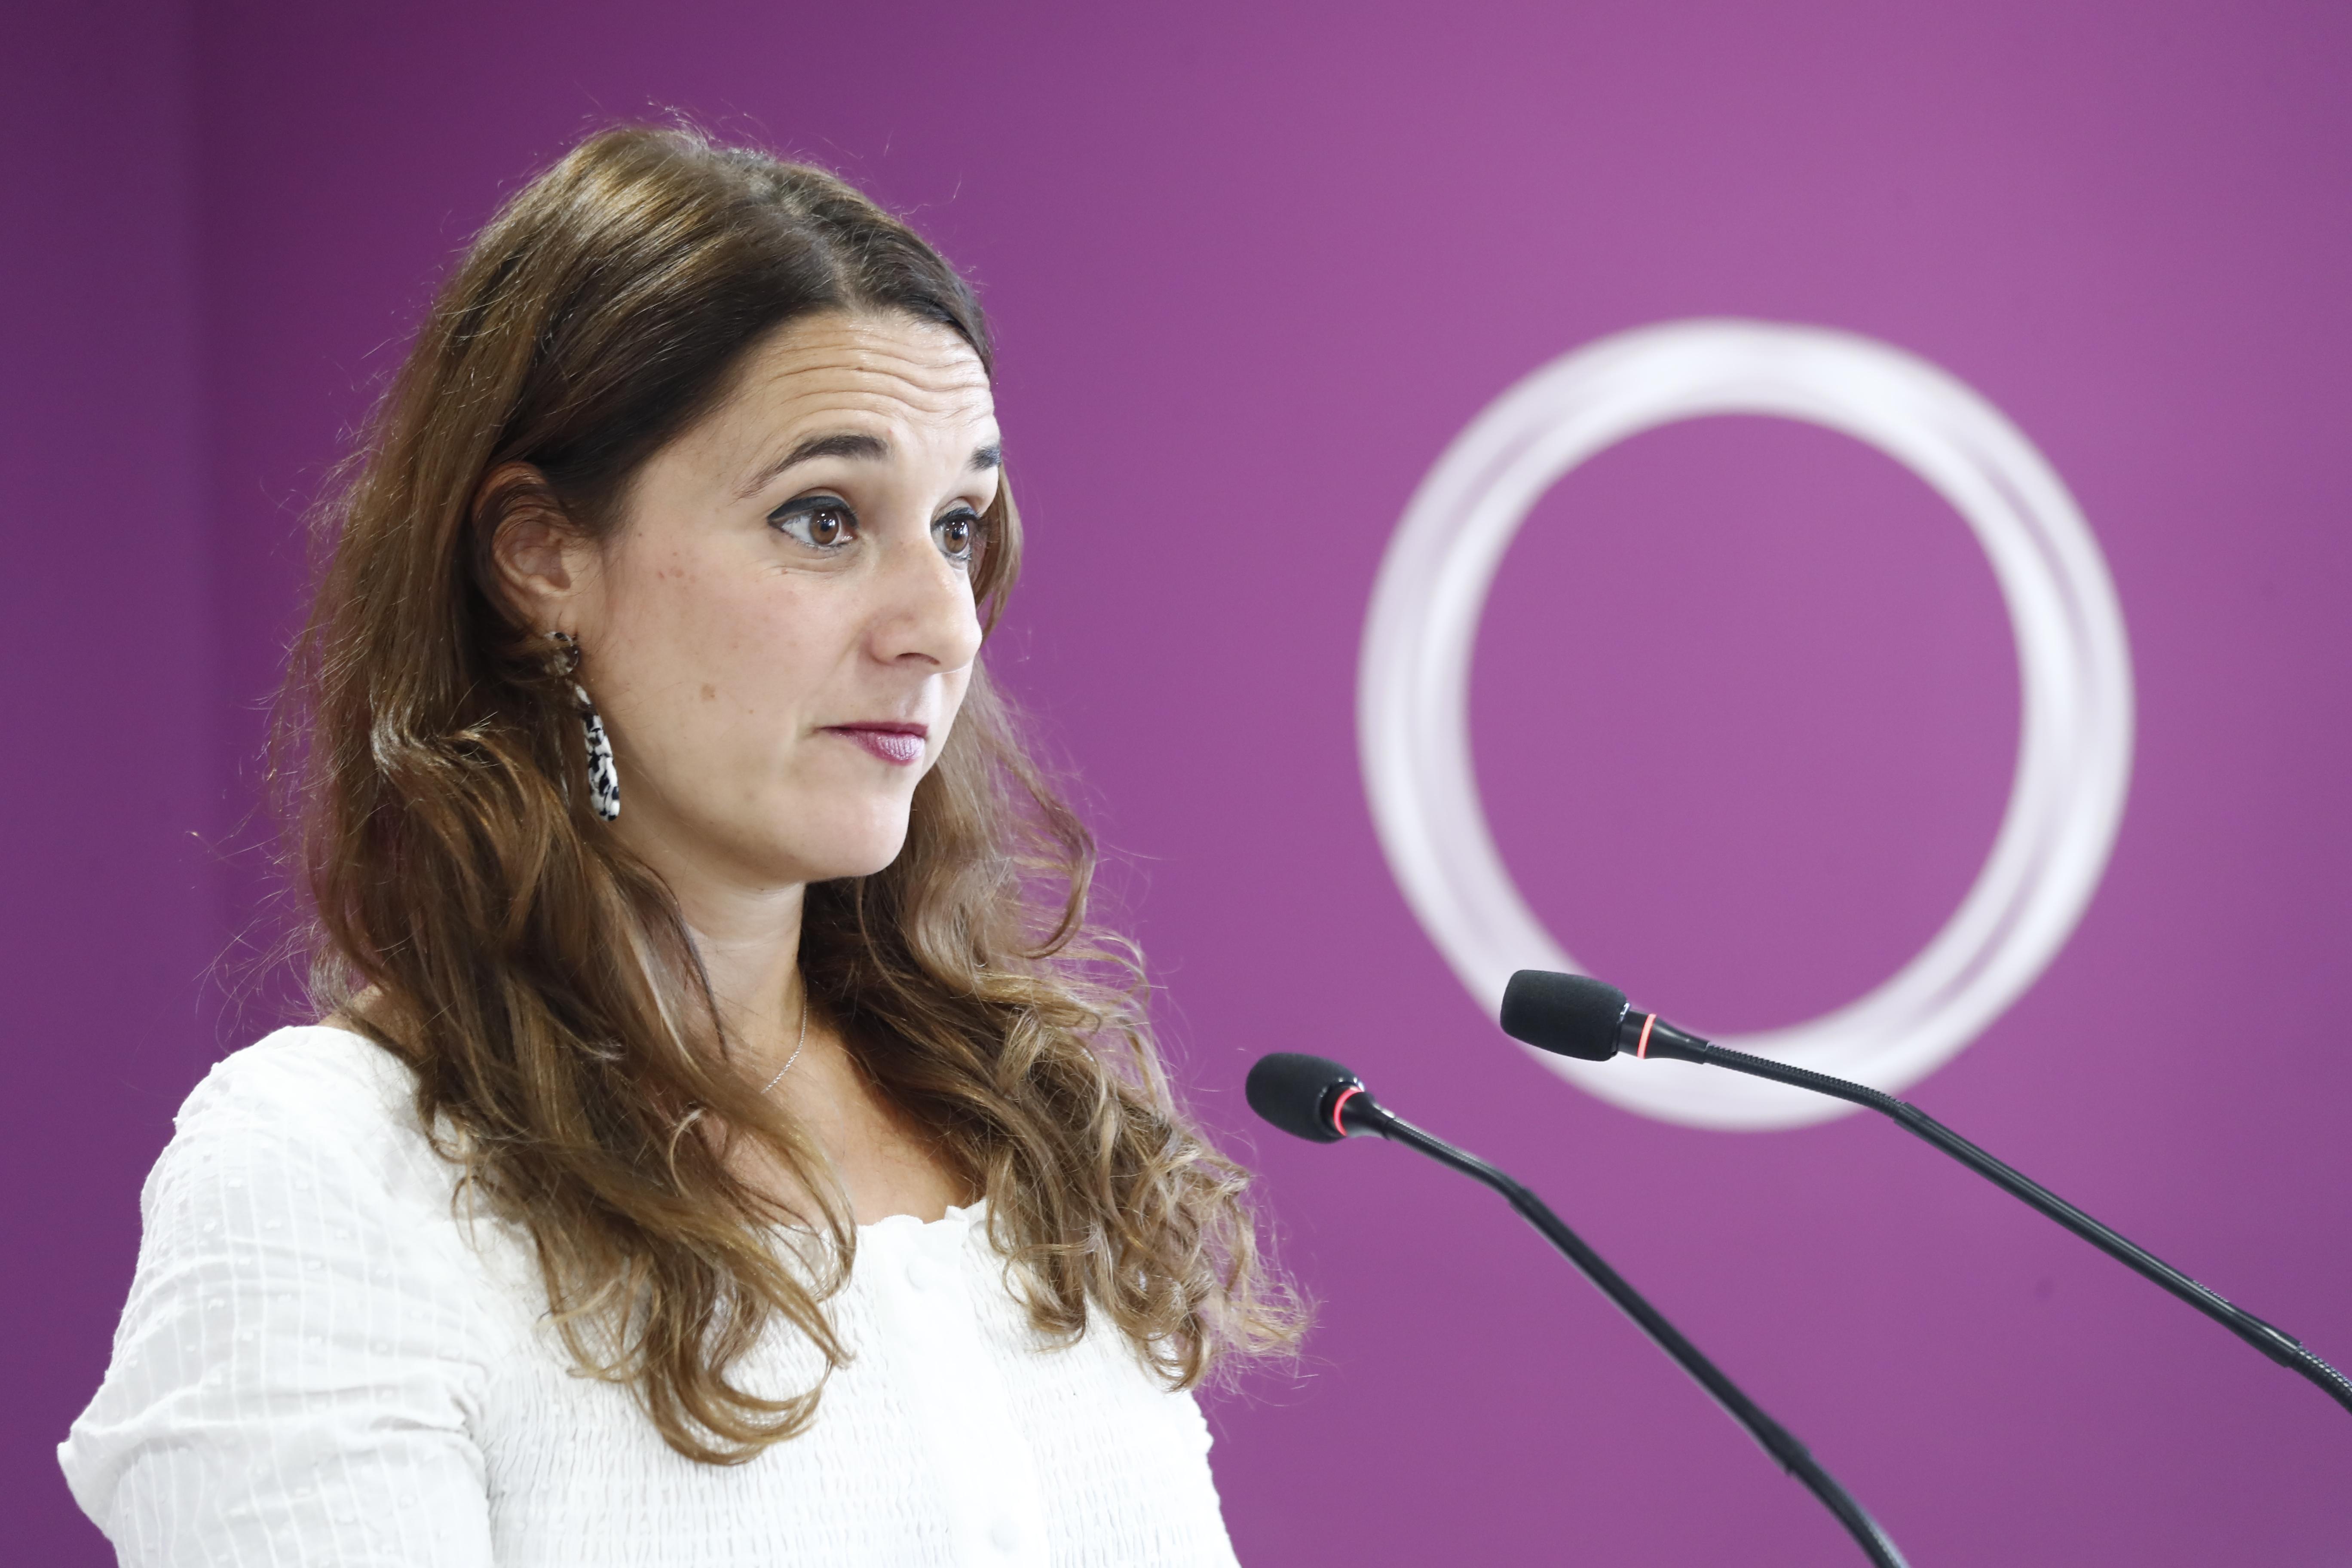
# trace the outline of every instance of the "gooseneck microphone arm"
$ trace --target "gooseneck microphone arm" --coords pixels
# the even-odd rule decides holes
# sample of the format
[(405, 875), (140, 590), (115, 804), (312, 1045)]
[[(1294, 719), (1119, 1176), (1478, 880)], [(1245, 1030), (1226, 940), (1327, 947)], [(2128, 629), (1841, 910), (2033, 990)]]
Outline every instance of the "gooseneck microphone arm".
[[(1880, 1112), (2225, 1327), (2272, 1360), (2307, 1379), (2352, 1411), (2352, 1380), (2291, 1336), (2173, 1268), (1905, 1100), (1861, 1084), (1721, 1047), (1626, 1006), (1622, 992), (1589, 978), (1526, 971), (1514, 977), (1504, 1005), (1504, 1029), (1528, 1044), (1588, 1059), (1605, 1059), (1621, 1052), (1713, 1066), (1830, 1096)], [(1618, 1016), (1600, 1027), (1612, 998)]]
[(2148, 1252), (1950, 1129), (1909, 1102), (1865, 1086), (1701, 1041), (1685, 1058), (1821, 1093), (1878, 1111), (2220, 1323), (2274, 1362), (2307, 1378), (2348, 1410), (2352, 1410), (2352, 1382), (2294, 1337), (2231, 1301)]
[(1497, 1192), (1664, 1352), (1695, 1379), (1763, 1449), (1825, 1504), (1878, 1568), (1908, 1568), (1899, 1551), (1861, 1505), (1812, 1458), (1805, 1447), (1752, 1401), (1530, 1190), (1494, 1166), (1414, 1126), (1379, 1105), (1349, 1069), (1318, 1058), (1283, 1053), (1263, 1058), (1249, 1075), (1248, 1098), (1253, 1109), (1275, 1125), (1311, 1141), (1334, 1142), (1354, 1135), (1376, 1135), (1415, 1150)]
[(1905, 1562), (1896, 1547), (1856, 1500), (1811, 1455), (1804, 1446), (1759, 1406), (1527, 1187), (1496, 1168), (1371, 1104), (1357, 1113), (1351, 1103), (1349, 1120), (1391, 1141), (1409, 1146), (1496, 1191), (1657, 1345), (1703, 1387), (1764, 1450), (1811, 1490), (1836, 1517), (1874, 1563), (1885, 1568), (1901, 1568)]

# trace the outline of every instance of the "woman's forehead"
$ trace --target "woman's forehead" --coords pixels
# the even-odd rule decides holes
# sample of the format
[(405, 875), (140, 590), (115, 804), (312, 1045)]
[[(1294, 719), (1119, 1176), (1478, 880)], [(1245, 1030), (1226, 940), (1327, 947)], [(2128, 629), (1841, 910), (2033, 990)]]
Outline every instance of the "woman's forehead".
[(725, 471), (734, 489), (755, 491), (780, 469), (815, 457), (944, 461), (962, 466), (985, 450), (992, 467), (999, 439), (991, 387), (978, 357), (960, 335), (942, 326), (900, 315), (829, 313), (789, 323), (751, 350), (728, 395), (674, 447), (674, 457)]
[(988, 376), (976, 353), (960, 334), (942, 325), (896, 313), (827, 312), (785, 324), (751, 350), (729, 402), (762, 405), (772, 414), (797, 413), (802, 406), (850, 404), (933, 417), (969, 419), (979, 414), (993, 415)]

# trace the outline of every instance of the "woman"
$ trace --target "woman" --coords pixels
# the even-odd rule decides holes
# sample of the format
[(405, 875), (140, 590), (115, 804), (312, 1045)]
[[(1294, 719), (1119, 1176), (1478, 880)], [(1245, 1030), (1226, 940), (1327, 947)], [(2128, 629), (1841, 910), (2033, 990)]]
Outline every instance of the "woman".
[(669, 131), (597, 135), (509, 202), (437, 300), (337, 510), (336, 546), (289, 688), (324, 1023), (281, 1031), (224, 1061), (190, 1098), (145, 1193), (143, 1252), (107, 1381), (61, 1452), (75, 1493), (130, 1563), (1230, 1563), (1191, 1388), (1227, 1352), (1272, 1349), (1293, 1333), (1288, 1300), (1255, 1261), (1241, 1177), (1174, 1108), (1115, 944), (1085, 924), (1087, 838), (1025, 757), (978, 659), (1020, 560), (980, 310), (967, 287), (921, 239), (830, 175)]

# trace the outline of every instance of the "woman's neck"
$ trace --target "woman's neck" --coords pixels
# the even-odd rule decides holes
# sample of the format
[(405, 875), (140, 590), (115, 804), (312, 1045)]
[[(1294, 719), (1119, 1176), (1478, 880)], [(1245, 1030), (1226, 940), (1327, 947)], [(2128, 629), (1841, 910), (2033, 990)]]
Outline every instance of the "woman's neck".
[(803, 1015), (805, 997), (798, 963), (804, 889), (803, 885), (749, 892), (737, 889), (673, 889), (709, 984), (721, 1021), (751, 1063), (782, 1058), (791, 1051)]

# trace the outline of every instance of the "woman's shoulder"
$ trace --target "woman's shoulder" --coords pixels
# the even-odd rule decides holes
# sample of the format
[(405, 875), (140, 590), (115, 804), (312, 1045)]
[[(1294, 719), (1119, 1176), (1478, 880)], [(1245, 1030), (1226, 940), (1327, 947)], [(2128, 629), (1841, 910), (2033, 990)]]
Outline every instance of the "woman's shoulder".
[(142, 1193), (141, 1253), (105, 1380), (58, 1453), (75, 1497), (121, 1546), (124, 1562), (194, 1561), (324, 1560), (321, 1542), (349, 1543), (336, 1519), (389, 1518), (389, 1500), (436, 1489), (446, 1507), (430, 1523), (462, 1532), (478, 1528), (478, 1465), (464, 1421), (500, 1339), (486, 1339), (481, 1268), (470, 1262), (451, 1208), (456, 1173), (416, 1124), (410, 1070), (372, 1042), (337, 1028), (284, 1028), (220, 1061), (188, 1097)]
[(357, 1290), (383, 1269), (444, 1281), (451, 1269), (478, 1274), (478, 1216), (459, 1201), (461, 1173), (446, 1141), (426, 1137), (415, 1108), (415, 1078), (406, 1065), (365, 1037), (337, 1028), (312, 1026), (282, 1029), (222, 1059), (187, 1098), (142, 1192), (142, 1257), (131, 1310), (139, 1310), (144, 1289), (183, 1274), (236, 1278), (281, 1266), (300, 1270), (303, 1289), (332, 1289), (347, 1274)]
[(279, 1163), (289, 1157), (331, 1163), (390, 1192), (428, 1190), (446, 1195), (456, 1173), (419, 1123), (415, 1106), (415, 1078), (408, 1066), (370, 1039), (336, 1026), (310, 1026), (282, 1028), (220, 1060), (188, 1096), (175, 1117), (175, 1133), (156, 1174), (188, 1163)]
[(412, 1101), (415, 1079), (406, 1065), (373, 1041), (338, 1026), (318, 1025), (281, 1028), (218, 1061), (188, 1096), (175, 1118), (180, 1128), (253, 1118), (274, 1121), (291, 1114), (318, 1118), (342, 1127), (375, 1123)]

